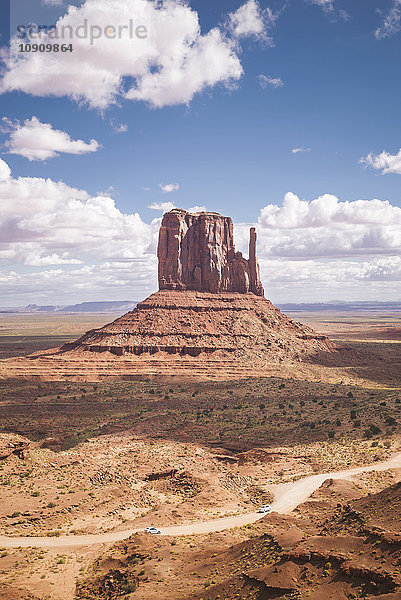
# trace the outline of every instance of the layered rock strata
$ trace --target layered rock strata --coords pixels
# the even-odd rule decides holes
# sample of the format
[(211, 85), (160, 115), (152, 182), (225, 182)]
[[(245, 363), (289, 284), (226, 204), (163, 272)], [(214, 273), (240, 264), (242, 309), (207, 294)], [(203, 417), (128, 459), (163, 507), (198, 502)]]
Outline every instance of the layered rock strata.
[(268, 300), (250, 293), (246, 294), (226, 292), (218, 294), (191, 291), (181, 292), (163, 290), (156, 293), (137, 305), (135, 309), (111, 323), (99, 329), (90, 331), (75, 342), (63, 345), (62, 351), (70, 350), (100, 353), (107, 352), (118, 356), (152, 354), (160, 352), (172, 355), (190, 356), (209, 355), (216, 353), (220, 356), (252, 354), (252, 352), (262, 353), (271, 357), (299, 357), (307, 352), (332, 349), (332, 343), (323, 336), (317, 334), (311, 329), (288, 318)]

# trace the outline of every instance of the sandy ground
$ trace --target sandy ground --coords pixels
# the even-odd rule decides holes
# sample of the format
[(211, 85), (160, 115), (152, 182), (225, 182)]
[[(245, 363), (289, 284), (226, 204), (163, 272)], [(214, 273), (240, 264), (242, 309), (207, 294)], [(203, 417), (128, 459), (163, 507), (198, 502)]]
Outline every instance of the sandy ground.
[[(383, 471), (393, 468), (401, 468), (401, 453), (398, 453), (388, 460), (370, 465), (354, 468), (347, 470), (315, 475), (304, 478), (292, 483), (280, 484), (277, 489), (275, 500), (272, 504), (272, 510), (281, 514), (287, 514), (304, 502), (319, 488), (326, 479), (348, 479), (355, 475), (372, 471)], [(22, 547), (57, 548), (61, 548), (113, 543), (128, 538), (133, 534), (142, 531), (142, 529), (130, 529), (125, 531), (113, 532), (105, 534), (80, 536), (79, 538), (63, 536), (55, 539), (46, 537), (0, 537), (0, 545), (5, 548)], [(219, 532), (230, 528), (244, 526), (263, 518), (264, 514), (252, 513), (208, 521), (191, 523), (191, 524), (163, 528), (162, 535), (171, 536), (176, 536)]]

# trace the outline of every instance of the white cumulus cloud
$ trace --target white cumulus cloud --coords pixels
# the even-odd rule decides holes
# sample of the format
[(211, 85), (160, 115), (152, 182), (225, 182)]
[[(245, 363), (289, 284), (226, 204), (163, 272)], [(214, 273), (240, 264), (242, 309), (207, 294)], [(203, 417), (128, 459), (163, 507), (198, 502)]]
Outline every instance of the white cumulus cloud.
[[(295, 296), (298, 302), (327, 301), (335, 299), (350, 300), (399, 300), (399, 286), (401, 279), (401, 208), (377, 199), (340, 202), (336, 196), (325, 194), (308, 203), (292, 193), (287, 193), (282, 205), (270, 204), (262, 208), (256, 226), (258, 234), (258, 254), (263, 282), (267, 296), (277, 302), (291, 302)], [(250, 224), (235, 224), (236, 246), (247, 254)]]
[(385, 151), (377, 155), (371, 153), (364, 158), (359, 161), (366, 166), (369, 166), (377, 170), (381, 170), (383, 174), (394, 173), (401, 174), (401, 148), (397, 154), (393, 155)]
[[(263, 36), (264, 24), (271, 14), (268, 10), (262, 11), (254, 0), (250, 0), (229, 18), (232, 25), (230, 33), (224, 26), (216, 26), (205, 33), (201, 31), (197, 12), (182, 0), (166, 0), (160, 3), (149, 0), (86, 0), (80, 7), (69, 6), (66, 13), (57, 21), (57, 33), (64, 38), (56, 40), (54, 31), (42, 36), (41, 42), (73, 42), (73, 52), (19, 53), (17, 47), (20, 40), (13, 38), (11, 56), (7, 60), (0, 85), (0, 93), (18, 90), (36, 96), (68, 96), (78, 102), (86, 102), (92, 107), (102, 110), (124, 98), (144, 102), (154, 107), (188, 104), (196, 94), (220, 84), (231, 85), (242, 77), (243, 69), (239, 58), (238, 38), (252, 35)], [(88, 36), (70, 38), (70, 33), (87, 23)], [(96, 39), (91, 40), (90, 31), (95, 25), (104, 32)], [(139, 38), (134, 32), (138, 26), (147, 29), (141, 29)], [(129, 30), (129, 24), (133, 24), (133, 36)]]
[(6, 124), (11, 132), (6, 145), (9, 153), (19, 155), (24, 157), (31, 161), (38, 160), (42, 161), (56, 157), (61, 153), (77, 154), (78, 155), (97, 151), (101, 145), (94, 139), (87, 143), (80, 139), (76, 140), (71, 139), (70, 135), (64, 131), (54, 129), (50, 123), (41, 123), (37, 117), (34, 116), (30, 119), (26, 119), (22, 125), (17, 121), (11, 121), (5, 118), (2, 119)]
[(206, 212), (207, 210), (205, 206), (200, 206), (196, 205), (192, 207), (188, 209), (187, 208), (188, 212), (193, 213)]
[(8, 165), (4, 160), (0, 159), (0, 182), (3, 182), (7, 180), (11, 177), (11, 171)]
[(336, 259), (320, 261), (311, 259), (299, 260), (269, 258), (260, 260), (262, 277), (267, 297), (272, 298), (277, 302), (294, 302), (294, 297), (296, 302), (325, 302), (337, 299), (346, 300), (374, 300), (378, 301), (399, 299), (399, 288), (401, 280), (401, 259), (398, 255), (361, 261)]
[(296, 195), (290, 192), (285, 195), (282, 206), (270, 204), (261, 209), (259, 221), (261, 255), (269, 256), (293, 257), (298, 259), (308, 257), (322, 258), (327, 257), (364, 256), (385, 254), (390, 255), (401, 253), (401, 208), (377, 199), (340, 202), (335, 195), (325, 194), (310, 202), (301, 199)]
[(176, 191), (178, 191), (180, 187), (178, 183), (171, 183), (167, 184), (159, 184), (159, 188), (161, 189), (162, 193), (170, 193)]
[(229, 28), (236, 38), (251, 36), (271, 42), (271, 40), (267, 35), (267, 30), (269, 26), (273, 25), (276, 19), (276, 15), (268, 8), (266, 9), (262, 9), (256, 0), (249, 0), (244, 4), (235, 12), (229, 15)]
[(175, 204), (171, 202), (165, 201), (167, 202), (155, 202), (148, 206), (148, 208), (154, 210), (161, 211), (164, 213), (176, 208)]
[[(144, 223), (138, 213), (124, 214), (116, 207), (114, 199), (105, 195), (92, 196), (85, 191), (70, 187), (64, 183), (42, 178), (30, 177), (6, 177), (0, 179), (0, 260), (28, 265), (78, 264), (82, 262), (84, 257), (91, 257), (96, 260), (113, 259), (134, 260), (140, 258), (153, 258), (154, 238), (157, 233), (157, 225)], [(0, 173), (8, 174), (6, 162), (0, 160)]]

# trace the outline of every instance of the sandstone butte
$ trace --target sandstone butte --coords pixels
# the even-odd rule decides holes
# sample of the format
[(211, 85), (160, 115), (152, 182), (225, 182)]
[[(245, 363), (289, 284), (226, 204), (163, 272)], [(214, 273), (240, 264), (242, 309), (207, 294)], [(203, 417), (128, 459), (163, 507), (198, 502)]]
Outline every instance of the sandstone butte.
[(275, 369), (287, 367), (293, 372), (300, 371), (302, 362), (311, 363), (337, 350), (329, 339), (307, 327), (290, 319), (264, 297), (256, 254), (256, 233), (254, 227), (250, 229), (249, 258), (245, 259), (240, 252), (235, 250), (232, 219), (216, 213), (204, 212), (192, 214), (180, 209), (174, 209), (164, 215), (159, 235), (158, 254), (159, 291), (138, 304), (135, 309), (103, 327), (89, 331), (77, 340), (59, 348), (37, 353), (28, 357), (0, 361), (0, 377), (35, 377), (46, 380), (83, 379), (93, 381), (105, 378), (124, 379), (140, 379), (151, 376), (224, 379), (269, 374)]

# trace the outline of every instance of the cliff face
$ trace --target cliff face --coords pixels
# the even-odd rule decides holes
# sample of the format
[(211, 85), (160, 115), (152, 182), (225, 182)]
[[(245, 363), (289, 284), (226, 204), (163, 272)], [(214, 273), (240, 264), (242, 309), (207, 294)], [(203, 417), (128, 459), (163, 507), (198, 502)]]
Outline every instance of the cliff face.
[(252, 292), (256, 295), (263, 296), (264, 291), (260, 281), (259, 268), (256, 257), (256, 231), (252, 227), (250, 233), (249, 260), (244, 259), (241, 252), (236, 252), (233, 240), (233, 226), (231, 218), (222, 216), (216, 213), (202, 213), (192, 214), (180, 209), (174, 209), (164, 215), (159, 235), (158, 253), (159, 269), (159, 290), (192, 290), (215, 293), (222, 292), (234, 292), (245, 293)]

